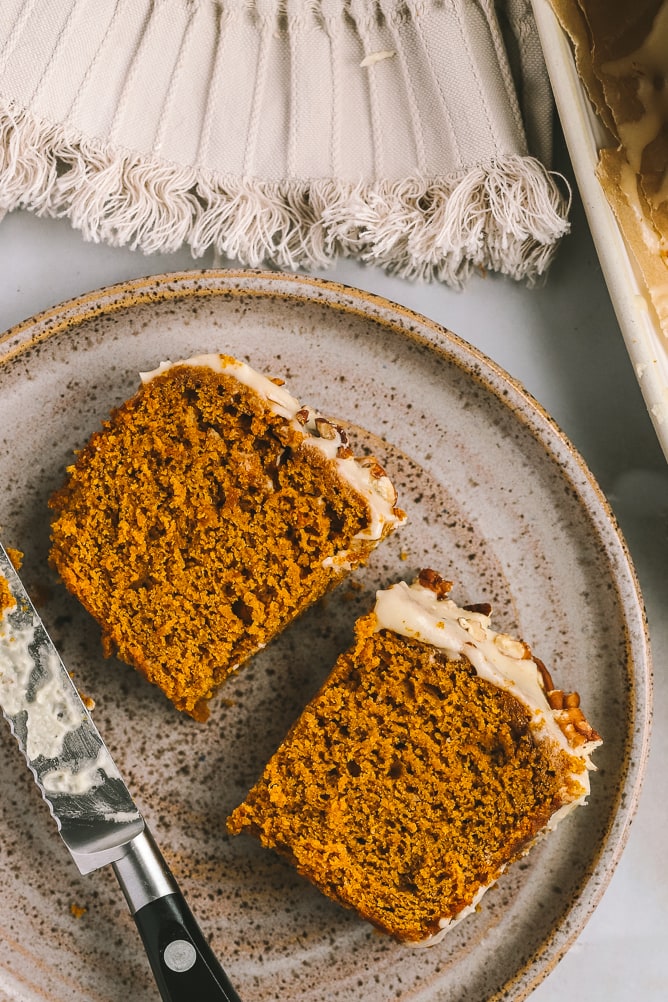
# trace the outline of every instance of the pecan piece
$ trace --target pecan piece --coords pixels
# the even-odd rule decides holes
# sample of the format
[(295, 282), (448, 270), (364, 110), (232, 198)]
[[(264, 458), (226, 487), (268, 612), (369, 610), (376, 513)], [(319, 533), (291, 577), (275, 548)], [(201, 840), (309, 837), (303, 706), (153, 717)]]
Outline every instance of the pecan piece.
[(338, 434), (336, 427), (328, 420), (322, 417), (317, 417), (315, 420), (317, 430), (320, 437), (327, 440), (334, 440)]
[(425, 568), (420, 571), (418, 577), (418, 583), (424, 587), (429, 589), (435, 593), (438, 599), (445, 599), (452, 588), (452, 582), (446, 580), (434, 570), (429, 568)]

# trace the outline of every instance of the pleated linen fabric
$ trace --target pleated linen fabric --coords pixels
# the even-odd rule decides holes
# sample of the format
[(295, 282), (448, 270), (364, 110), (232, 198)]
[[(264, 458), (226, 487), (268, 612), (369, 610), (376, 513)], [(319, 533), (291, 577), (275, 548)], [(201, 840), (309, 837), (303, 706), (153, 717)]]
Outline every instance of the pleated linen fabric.
[(549, 170), (551, 101), (528, 0), (313, 0), (2, 0), (0, 7), (0, 211), (22, 207), (44, 215), (67, 216), (86, 239), (164, 253), (188, 244), (197, 258), (209, 248), (246, 266), (323, 267), (340, 255), (352, 255), (409, 278), (434, 278), (460, 286), (473, 269), (490, 269), (532, 282), (544, 273), (568, 224), (568, 205), (562, 188)]

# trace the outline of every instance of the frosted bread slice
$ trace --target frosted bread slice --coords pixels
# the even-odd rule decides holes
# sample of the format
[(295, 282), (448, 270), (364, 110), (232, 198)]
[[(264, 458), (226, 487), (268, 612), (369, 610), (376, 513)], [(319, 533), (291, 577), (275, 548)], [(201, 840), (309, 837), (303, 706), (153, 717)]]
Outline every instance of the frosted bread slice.
[(144, 376), (141, 387), (91, 438), (68, 470), (66, 482), (50, 501), (53, 512), (51, 559), (65, 584), (100, 624), (105, 651), (136, 667), (178, 707), (198, 719), (206, 719), (208, 700), (229, 674), (266, 644), (294, 618), (368, 558), (371, 552), (406, 517), (396, 506), (396, 490), (374, 458), (355, 459), (342, 429), (290, 395), (284, 386), (231, 357), (214, 354), (163, 365)]
[(357, 621), (355, 644), (339, 658), (329, 678), (298, 719), (250, 792), (227, 821), (231, 834), (249, 833), (285, 856), (324, 893), (399, 940), (416, 944), (434, 943), (455, 923), (470, 913), (510, 863), (525, 854), (540, 834), (551, 830), (588, 797), (591, 753), (601, 740), (580, 710), (578, 696), (555, 688), (547, 672), (523, 642), (491, 630), (488, 606), (461, 608), (448, 598), (449, 584), (432, 571), (423, 571), (415, 584), (400, 583), (378, 593), (374, 610)]

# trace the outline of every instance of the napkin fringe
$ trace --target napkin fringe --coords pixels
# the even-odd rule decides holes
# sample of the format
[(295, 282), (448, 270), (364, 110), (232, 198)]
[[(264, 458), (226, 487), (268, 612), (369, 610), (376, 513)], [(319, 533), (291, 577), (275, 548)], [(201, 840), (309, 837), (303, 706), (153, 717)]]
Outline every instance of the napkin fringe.
[(86, 240), (139, 249), (146, 253), (174, 251), (187, 243), (197, 258), (210, 248), (251, 268), (270, 262), (285, 269), (328, 267), (338, 255), (356, 257), (407, 279), (438, 280), (460, 288), (473, 270), (493, 270), (533, 285), (549, 266), (561, 237), (568, 231), (569, 204), (560, 187), (559, 176), (548, 172), (537, 159), (513, 154), (448, 176), (355, 184), (331, 179), (267, 181), (250, 178), (222, 179), (206, 172), (72, 136), (65, 125), (42, 123), (28, 111), (0, 106), (0, 209), (24, 208), (43, 216), (68, 217)]

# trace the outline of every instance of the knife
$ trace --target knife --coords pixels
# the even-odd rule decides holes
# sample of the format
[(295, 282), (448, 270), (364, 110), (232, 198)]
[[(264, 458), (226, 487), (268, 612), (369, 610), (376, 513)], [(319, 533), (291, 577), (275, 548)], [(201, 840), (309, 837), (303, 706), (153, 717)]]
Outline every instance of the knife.
[(136, 805), (5, 550), (0, 543), (0, 706), (79, 871), (84, 875), (108, 864), (113, 868), (143, 942), (161, 997), (166, 1002), (241, 1002), (200, 929)]

